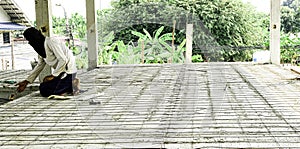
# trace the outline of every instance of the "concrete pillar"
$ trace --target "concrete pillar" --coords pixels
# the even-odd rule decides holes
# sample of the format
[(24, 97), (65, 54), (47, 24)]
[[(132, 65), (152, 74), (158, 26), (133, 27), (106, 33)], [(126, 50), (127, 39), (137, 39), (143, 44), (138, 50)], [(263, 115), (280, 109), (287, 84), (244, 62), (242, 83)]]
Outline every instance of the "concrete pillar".
[(95, 6), (95, 0), (86, 0), (86, 9), (87, 27), (87, 35), (88, 53), (88, 69), (90, 70), (96, 68), (98, 63), (98, 39), (97, 22)]
[[(52, 17), (51, 4), (51, 0), (35, 0), (35, 4), (36, 18), (37, 29), (41, 30), (42, 33), (46, 36), (51, 37), (52, 35)], [(51, 67), (47, 65), (46, 65), (44, 69), (40, 74), (39, 77), (39, 81), (42, 82), (44, 77), (50, 75), (51, 73)]]
[(44, 35), (47, 36), (51, 37), (52, 35), (52, 17), (51, 4), (51, 0), (35, 0), (36, 19), (37, 28), (41, 30)]
[(270, 25), (270, 45), (271, 63), (279, 65), (280, 63), (280, 8), (281, 0), (270, 0), (271, 6), (271, 10), (270, 14), (271, 18)]
[(185, 59), (185, 63), (192, 63), (192, 52), (193, 36), (193, 24), (187, 24), (186, 29), (186, 48)]

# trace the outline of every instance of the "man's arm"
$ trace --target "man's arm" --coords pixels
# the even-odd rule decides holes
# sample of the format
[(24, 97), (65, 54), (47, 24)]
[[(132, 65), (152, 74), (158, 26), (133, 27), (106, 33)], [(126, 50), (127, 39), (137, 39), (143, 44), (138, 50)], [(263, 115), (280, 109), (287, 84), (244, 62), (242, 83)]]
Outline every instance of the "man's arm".
[(44, 68), (46, 64), (44, 60), (41, 56), (38, 56), (38, 62), (37, 66), (33, 69), (31, 73), (27, 78), (26, 80), (30, 83), (32, 83), (34, 81)]
[(46, 64), (41, 56), (38, 56), (38, 60), (39, 58), (37, 66), (35, 67), (31, 73), (27, 78), (27, 79), (22, 81), (22, 82), (17, 83), (16, 86), (18, 86), (17, 88), (17, 92), (23, 92), (29, 83), (32, 83), (37, 77), (43, 69), (45, 67), (45, 63)]

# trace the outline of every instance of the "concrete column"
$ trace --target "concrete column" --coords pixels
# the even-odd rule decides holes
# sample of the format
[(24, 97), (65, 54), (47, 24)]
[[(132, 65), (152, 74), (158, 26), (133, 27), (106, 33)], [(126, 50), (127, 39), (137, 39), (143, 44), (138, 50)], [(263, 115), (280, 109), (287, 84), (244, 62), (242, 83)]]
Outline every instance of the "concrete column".
[(52, 15), (51, 4), (51, 0), (35, 0), (36, 19), (37, 28), (42, 31), (42, 33), (46, 36), (52, 37)]
[(87, 27), (87, 33), (88, 51), (88, 69), (90, 70), (96, 68), (98, 63), (98, 39), (97, 22), (95, 6), (95, 0), (86, 0), (86, 9)]
[(271, 63), (279, 65), (280, 63), (280, 6), (281, 0), (270, 0), (271, 6), (271, 10), (270, 14), (271, 18), (270, 25), (270, 45)]
[[(51, 0), (35, 0), (35, 4), (36, 18), (37, 29), (41, 30), (42, 33), (46, 36), (51, 37), (52, 35), (52, 17), (51, 4)], [(51, 73), (51, 67), (47, 65), (46, 65), (44, 69), (40, 74), (39, 77), (39, 81), (42, 82), (44, 77), (50, 75)]]
[(193, 24), (187, 24), (186, 29), (186, 48), (185, 59), (185, 63), (192, 63), (192, 52), (193, 36)]

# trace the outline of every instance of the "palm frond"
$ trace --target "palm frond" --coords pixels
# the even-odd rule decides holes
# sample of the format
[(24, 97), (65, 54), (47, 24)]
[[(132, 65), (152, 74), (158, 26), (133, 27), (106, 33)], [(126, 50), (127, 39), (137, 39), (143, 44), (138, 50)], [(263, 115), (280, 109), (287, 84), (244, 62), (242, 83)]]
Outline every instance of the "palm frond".
[(164, 26), (160, 27), (156, 32), (155, 35), (155, 39), (159, 39), (158, 38), (164, 29)]
[(143, 40), (146, 40), (147, 38), (147, 36), (139, 32), (135, 31), (131, 31), (132, 34), (138, 37)]
[(152, 37), (149, 32), (145, 29), (143, 29), (143, 30), (147, 37), (151, 40), (153, 40)]

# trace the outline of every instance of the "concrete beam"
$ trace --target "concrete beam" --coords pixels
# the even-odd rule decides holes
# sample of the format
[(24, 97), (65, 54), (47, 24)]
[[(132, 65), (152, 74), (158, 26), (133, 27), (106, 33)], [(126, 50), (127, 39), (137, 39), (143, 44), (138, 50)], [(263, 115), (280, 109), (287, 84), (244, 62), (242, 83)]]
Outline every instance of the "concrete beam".
[(95, 4), (95, 0), (86, 0), (86, 9), (87, 27), (87, 35), (88, 53), (88, 69), (90, 70), (96, 68), (98, 63), (98, 39), (97, 22)]
[(271, 18), (270, 25), (270, 45), (271, 63), (279, 65), (280, 63), (280, 6), (281, 0), (270, 0), (271, 6), (271, 10), (270, 14)]
[[(35, 0), (35, 4), (36, 18), (37, 29), (41, 30), (42, 33), (46, 36), (51, 37), (52, 35), (52, 17), (51, 4), (51, 0)], [(39, 81), (42, 82), (44, 77), (50, 75), (51, 73), (51, 67), (47, 65), (46, 65), (42, 72), (40, 73), (39, 77)]]

